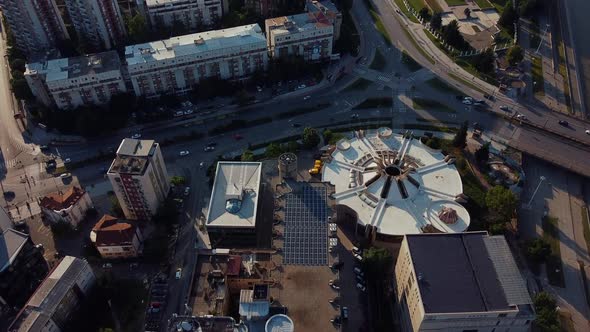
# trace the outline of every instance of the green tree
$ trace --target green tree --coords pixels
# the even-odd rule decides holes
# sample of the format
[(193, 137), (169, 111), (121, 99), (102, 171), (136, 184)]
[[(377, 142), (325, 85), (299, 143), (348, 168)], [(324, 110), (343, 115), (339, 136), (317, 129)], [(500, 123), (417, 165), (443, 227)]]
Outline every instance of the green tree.
[(439, 30), (442, 28), (442, 17), (441, 13), (437, 12), (433, 14), (430, 20), (430, 25), (433, 29), (438, 31)]
[(20, 58), (17, 58), (10, 61), (10, 66), (11, 70), (15, 71), (15, 70), (20, 72), (24, 74), (26, 62), (24, 59)]
[(521, 62), (524, 58), (524, 51), (521, 46), (517, 45), (515, 45), (509, 49), (507, 53), (507, 60), (510, 64), (510, 65), (514, 66)]
[(270, 143), (266, 148), (265, 152), (265, 156), (269, 158), (275, 158), (277, 157), (283, 152), (280, 145), (276, 143)]
[(495, 71), (495, 54), (492, 49), (487, 49), (483, 52), (475, 56), (472, 61), (474, 66), (478, 71), (487, 75), (493, 75)]
[(488, 162), (489, 158), (489, 150), (490, 144), (491, 143), (487, 142), (486, 143), (476, 150), (474, 156), (476, 160), (480, 165), (484, 165)]
[(110, 212), (113, 216), (118, 217), (124, 217), (124, 214), (119, 202), (115, 194), (110, 192), (109, 193), (108, 197), (111, 204)]
[(528, 241), (526, 245), (527, 254), (534, 262), (540, 263), (544, 261), (551, 253), (551, 248), (549, 244), (541, 238), (536, 238), (536, 239)]
[(514, 24), (518, 19), (518, 13), (514, 10), (513, 6), (512, 1), (507, 1), (504, 7), (504, 11), (502, 13), (498, 22), (499, 25), (507, 30), (511, 35), (514, 34)]
[(132, 42), (139, 43), (147, 41), (149, 39), (149, 35), (146, 23), (144, 16), (139, 14), (135, 14), (134, 16), (126, 16), (128, 35)]
[(490, 211), (498, 216), (499, 222), (508, 222), (512, 216), (517, 206), (518, 201), (516, 197), (513, 192), (502, 186), (498, 185), (487, 191), (485, 199), (486, 205)]
[(460, 50), (467, 48), (467, 44), (464, 39), (459, 30), (459, 26), (457, 20), (453, 20), (447, 25), (443, 27), (442, 32), (442, 38), (450, 45)]
[(302, 138), (304, 147), (308, 148), (309, 149), (317, 147), (317, 146), (320, 142), (320, 137), (316, 129), (310, 127), (306, 127), (303, 132), (303, 134)]
[(380, 248), (372, 247), (363, 252), (363, 264), (365, 268), (367, 275), (373, 278), (378, 279), (383, 279), (389, 272), (393, 263), (393, 259), (391, 253), (385, 248)]
[(295, 153), (296, 152), (299, 150), (299, 144), (295, 141), (288, 141), (283, 148), (284, 151), (289, 152)]
[(419, 16), (425, 20), (430, 20), (431, 18), (430, 10), (426, 7), (422, 7), (419, 12)]
[[(13, 74), (13, 78), (10, 79), (11, 90), (14, 94), (17, 99), (22, 100), (27, 100), (33, 97), (32, 93), (26, 80), (22, 76), (20, 72), (15, 71)], [(21, 76), (17, 75), (17, 73)]]
[(556, 332), (561, 331), (558, 315), (556, 301), (549, 293), (545, 292), (539, 292), (534, 299), (534, 305), (536, 313), (535, 325), (540, 331), (545, 332)]
[(180, 176), (173, 176), (171, 179), (171, 183), (176, 186), (179, 186), (185, 184), (186, 180), (184, 177)]
[(454, 137), (452, 142), (453, 146), (461, 148), (464, 148), (466, 144), (468, 126), (468, 122), (464, 121), (460, 128), (458, 130)]
[(254, 161), (254, 155), (252, 151), (250, 150), (246, 150), (242, 153), (241, 157), (241, 161), (245, 161), (247, 162)]

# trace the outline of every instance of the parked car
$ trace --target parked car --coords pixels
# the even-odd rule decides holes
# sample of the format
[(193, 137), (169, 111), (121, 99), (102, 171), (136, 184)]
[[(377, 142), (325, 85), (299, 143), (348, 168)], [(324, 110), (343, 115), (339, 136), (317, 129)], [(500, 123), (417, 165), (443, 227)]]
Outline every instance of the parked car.
[(184, 196), (189, 196), (191, 188), (190, 187), (186, 187), (184, 191)]
[(471, 105), (473, 104), (472, 100), (468, 99), (464, 99), (463, 101), (462, 99), (462, 103), (466, 105)]
[(304, 100), (308, 100), (312, 97), (308, 95), (309, 96), (306, 96), (302, 99)]
[(557, 122), (561, 125), (566, 127), (569, 126), (569, 122), (564, 120), (560, 120)]
[(72, 176), (72, 174), (70, 173), (62, 173), (60, 176), (60, 178), (65, 179), (71, 178)]
[(364, 278), (360, 275), (358, 274), (354, 277), (356, 277), (357, 282), (364, 284), (365, 282)]
[(102, 265), (103, 269), (108, 269), (112, 268), (112, 264), (110, 263), (105, 263)]
[(352, 252), (355, 254), (361, 254), (362, 252), (358, 247), (354, 246), (352, 248)]
[(526, 120), (526, 116), (522, 114), (518, 114), (517, 113), (516, 118), (522, 121)]
[(340, 288), (340, 287), (334, 284), (329, 285), (334, 289), (337, 290), (341, 289)]
[(182, 274), (182, 268), (177, 268), (176, 270), (175, 277), (178, 281), (181, 278)]
[(341, 322), (341, 317), (339, 316), (335, 316), (334, 318), (330, 320), (331, 323), (336, 324), (340, 324)]
[(357, 261), (362, 262), (363, 259), (361, 255), (357, 254), (353, 254), (353, 256)]
[(204, 149), (205, 152), (210, 152), (215, 150), (215, 147), (213, 146), (206, 146)]
[(71, 163), (71, 159), (70, 158), (66, 158), (63, 160), (64, 164), (68, 164)]
[(504, 105), (499, 107), (500, 109), (501, 110), (505, 112), (511, 113), (512, 111), (510, 107), (506, 106), (505, 107)]
[(590, 135), (590, 130), (585, 130), (585, 133), (588, 135)]
[(204, 168), (205, 164), (205, 162), (200, 162), (199, 166), (200, 168)]
[(183, 150), (179, 152), (179, 156), (187, 156), (191, 153), (187, 150)]
[(341, 315), (342, 319), (348, 319), (348, 306), (347, 308), (346, 306), (341, 308)]
[(138, 133), (134, 134), (130, 137), (133, 139), (138, 139), (142, 137), (142, 135)]
[(357, 283), (357, 288), (363, 292), (367, 291), (366, 290), (366, 287), (360, 283)]
[(184, 115), (189, 115), (193, 113), (193, 110), (189, 109), (189, 110), (184, 111)]

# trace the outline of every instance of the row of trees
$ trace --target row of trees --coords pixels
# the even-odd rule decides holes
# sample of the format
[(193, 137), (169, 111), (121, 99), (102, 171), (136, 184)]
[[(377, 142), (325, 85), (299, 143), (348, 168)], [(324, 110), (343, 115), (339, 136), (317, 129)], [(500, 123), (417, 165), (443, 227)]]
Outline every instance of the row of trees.
[[(300, 149), (300, 144), (296, 141), (290, 141), (284, 144), (275, 143), (271, 143), (266, 147), (264, 157), (269, 158), (275, 158), (283, 153), (290, 152), (296, 152)], [(301, 139), (303, 148), (310, 149), (315, 148), (319, 144), (321, 139), (319, 133), (315, 128), (308, 127), (304, 129)], [(253, 152), (249, 148), (242, 153), (241, 157), (241, 161), (254, 161), (256, 157)]]
[(429, 21), (431, 28), (440, 33), (443, 40), (450, 45), (459, 50), (468, 50), (470, 47), (463, 37), (459, 30), (458, 22), (455, 19), (445, 26), (442, 25), (442, 16), (440, 12), (431, 13), (427, 7), (423, 7), (419, 12), (419, 16), (426, 21)]

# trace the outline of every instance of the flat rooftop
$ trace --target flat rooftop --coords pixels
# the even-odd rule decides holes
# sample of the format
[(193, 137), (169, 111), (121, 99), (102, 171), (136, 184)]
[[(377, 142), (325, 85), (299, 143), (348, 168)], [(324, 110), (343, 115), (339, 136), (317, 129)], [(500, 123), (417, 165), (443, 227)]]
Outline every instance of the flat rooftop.
[(503, 236), (490, 236), (485, 232), (472, 232), (457, 234), (430, 234), (408, 235), (406, 237), (425, 312), (430, 313), (477, 312), (509, 310), (516, 310), (518, 306), (527, 307), (532, 303), (525, 283)]
[(258, 23), (225, 29), (208, 31), (174, 37), (169, 39), (140, 44), (130, 45), (125, 48), (125, 57), (128, 65), (130, 66), (168, 60), (191, 55), (201, 54), (201, 58), (207, 58), (219, 54), (211, 52), (226, 49), (234, 49), (238, 51), (242, 48), (246, 48), (250, 49), (254, 46), (258, 45), (262, 48), (266, 49), (266, 39)]
[(243, 227), (250, 228), (255, 227), (258, 203), (260, 194), (260, 190), (262, 163), (258, 162), (228, 162), (224, 161), (218, 163), (211, 197), (207, 214), (206, 227)]
[(283, 34), (317, 30), (318, 29), (332, 27), (331, 24), (325, 16), (320, 16), (309, 13), (303, 13), (294, 15), (265, 19), (265, 26), (271, 29), (275, 34), (278, 33)]
[(117, 151), (116, 156), (109, 169), (108, 173), (119, 173), (135, 175), (140, 175), (144, 173), (149, 163), (149, 157), (153, 156), (158, 145), (159, 144), (152, 140), (141, 140), (125, 138), (121, 143)]
[(26, 70), (25, 75), (30, 74), (46, 74), (46, 82), (57, 81), (106, 72), (114, 70), (120, 70), (121, 64), (119, 57), (116, 51), (104, 52), (76, 57), (55, 59), (41, 62), (30, 63), (26, 65)]
[(15, 230), (8, 214), (4, 209), (0, 207), (0, 273), (11, 265), (18, 255), (18, 254), (24, 246), (28, 239), (28, 235)]
[[(339, 142), (322, 169), (322, 180), (334, 184), (336, 204), (343, 204), (356, 211), (359, 224), (376, 226), (379, 233), (393, 235), (416, 234), (431, 230), (432, 226), (436, 231), (451, 233), (466, 231), (470, 223), (470, 218), (466, 209), (454, 200), (463, 192), (461, 178), (454, 164), (450, 163), (440, 151), (431, 149), (418, 140), (394, 134), (388, 127), (356, 134), (353, 139), (344, 139)], [(450, 220), (440, 218), (441, 211), (449, 211), (454, 217)]]

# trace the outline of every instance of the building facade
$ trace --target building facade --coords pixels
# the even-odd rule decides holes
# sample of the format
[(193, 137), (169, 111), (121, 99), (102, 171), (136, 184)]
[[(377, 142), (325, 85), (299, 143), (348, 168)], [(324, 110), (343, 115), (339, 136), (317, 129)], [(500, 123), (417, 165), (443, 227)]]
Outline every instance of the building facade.
[(0, 7), (14, 37), (16, 47), (27, 55), (29, 58), (41, 55), (49, 51), (54, 51), (63, 40), (70, 39), (59, 11), (54, 0), (0, 0)]
[(113, 161), (107, 173), (109, 179), (125, 216), (129, 220), (147, 220), (156, 213), (157, 209), (166, 198), (170, 188), (168, 173), (162, 155), (159, 144), (151, 140), (124, 139), (117, 150), (116, 157)]
[(266, 30), (267, 46), (271, 58), (282, 58), (292, 56), (302, 57), (306, 61), (317, 61), (325, 59), (329, 59), (332, 54), (334, 28), (327, 18), (323, 16), (310, 13), (305, 13), (296, 15), (272, 18), (265, 21)]
[(171, 27), (176, 24), (181, 24), (186, 28), (192, 30), (201, 29), (205, 27), (211, 26), (219, 22), (224, 13), (222, 0), (145, 0), (150, 22), (154, 28), (163, 27)]
[(125, 25), (117, 0), (66, 0), (65, 3), (71, 22), (78, 35), (79, 42), (83, 43), (87, 43), (96, 50), (103, 49), (110, 49), (115, 46), (120, 44), (124, 41), (126, 34)]
[(274, 16), (278, 14), (281, 8), (285, 8), (287, 0), (245, 0), (244, 4), (246, 8), (257, 15), (265, 18)]
[(395, 267), (395, 283), (396, 309), (399, 316), (401, 331), (441, 331), (458, 332), (469, 331), (492, 332), (529, 331), (535, 316), (531, 299), (528, 293), (526, 284), (520, 273), (508, 246), (503, 236), (489, 236), (485, 231), (471, 233), (405, 235)]
[[(49, 270), (47, 263), (43, 256), (43, 247), (35, 246), (28, 235), (18, 231), (14, 228), (9, 216), (3, 208), (0, 208), (0, 322), (5, 322), (7, 322), (8, 317), (12, 317), (26, 302), (41, 282), (47, 275)], [(6, 328), (0, 323), (0, 329)]]
[(268, 64), (268, 56), (264, 34), (257, 24), (253, 24), (239, 27), (180, 36), (158, 41), (142, 44), (127, 46), (125, 52), (129, 75), (133, 86), (134, 91), (137, 96), (155, 97), (165, 94), (180, 94), (191, 90), (202, 78), (238, 79), (266, 69)]
[(90, 238), (100, 254), (102, 258), (109, 259), (126, 258), (137, 257), (142, 251), (143, 236), (137, 226), (129, 222), (108, 215), (104, 215), (93, 228), (90, 234)]
[(62, 331), (97, 281), (88, 261), (66, 255), (61, 261), (41, 284), (17, 316), (8, 329), (9, 332), (57, 332)]
[(39, 204), (43, 213), (43, 216), (53, 223), (65, 222), (76, 228), (84, 219), (88, 210), (94, 207), (92, 202), (88, 193), (82, 189), (77, 187), (70, 187), (66, 192), (56, 192), (49, 194), (41, 199)]
[(334, 30), (333, 38), (334, 42), (340, 38), (340, 33), (342, 22), (342, 15), (334, 4), (334, 3), (329, 0), (306, 0), (306, 10), (307, 12), (317, 16), (322, 16), (326, 18), (333, 26)]
[(121, 64), (116, 50), (84, 56), (58, 59), (32, 63), (27, 63), (24, 75), (33, 95), (46, 106), (55, 106), (60, 109), (71, 109), (82, 106), (98, 105), (108, 103), (113, 95), (127, 92), (121, 71)]

